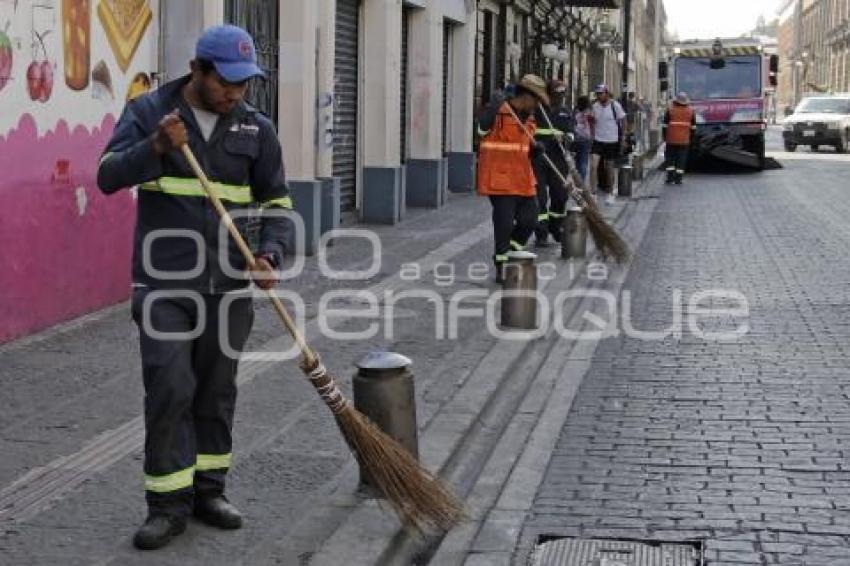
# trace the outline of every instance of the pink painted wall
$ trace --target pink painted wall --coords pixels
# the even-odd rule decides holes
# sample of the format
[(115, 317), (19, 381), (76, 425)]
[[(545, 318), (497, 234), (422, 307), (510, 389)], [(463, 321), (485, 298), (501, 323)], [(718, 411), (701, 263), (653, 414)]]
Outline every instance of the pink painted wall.
[[(133, 198), (129, 190), (107, 198), (96, 189), (96, 165), (115, 123), (111, 114), (105, 117), (100, 127), (90, 130), (80, 125), (70, 132), (67, 123), (60, 121), (54, 129), (39, 137), (32, 116), (25, 114), (15, 129), (0, 138), (0, 210), (2, 214), (0, 227), (0, 342), (28, 334), (54, 324), (123, 300), (128, 296), (130, 255), (135, 214)], [(57, 171), (62, 168), (61, 161), (69, 163), (67, 173)]]
[(156, 70), (158, 38), (158, 0), (146, 0), (136, 5), (131, 18), (111, 0), (0, 0), (0, 344), (119, 302), (129, 297), (132, 237), (135, 221), (135, 199), (130, 190), (106, 197), (96, 188), (97, 163), (128, 97), (143, 91), (149, 74)]

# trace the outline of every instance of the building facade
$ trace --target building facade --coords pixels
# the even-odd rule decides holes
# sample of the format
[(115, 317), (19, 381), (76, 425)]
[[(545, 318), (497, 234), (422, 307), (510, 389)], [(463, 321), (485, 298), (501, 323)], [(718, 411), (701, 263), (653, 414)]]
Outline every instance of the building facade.
[(782, 58), (779, 95), (780, 102), (789, 107), (795, 106), (805, 94), (811, 93), (850, 92), (850, 0), (785, 0), (780, 9), (779, 51)]
[[(568, 83), (570, 103), (603, 81), (618, 91), (622, 87), (623, 16), (619, 0), (201, 0), (117, 2), (113, 0), (0, 0), (0, 113), (0, 198), (3, 220), (0, 224), (0, 343), (127, 299), (130, 290), (129, 269), (135, 211), (133, 190), (106, 197), (98, 191), (95, 178), (98, 158), (128, 99), (188, 73), (196, 40), (207, 26), (231, 22), (247, 28), (256, 39), (259, 60), (269, 79), (251, 83), (248, 100), (277, 123), (295, 206), (306, 222), (302, 253), (312, 254), (321, 233), (344, 222), (400, 222), (407, 207), (445, 207), (449, 191), (472, 192), (475, 178), (474, 125), (477, 110), (499, 90), (530, 71)], [(663, 22), (662, 0), (632, 0), (632, 60), (627, 84), (650, 98), (657, 95), (655, 72)]]

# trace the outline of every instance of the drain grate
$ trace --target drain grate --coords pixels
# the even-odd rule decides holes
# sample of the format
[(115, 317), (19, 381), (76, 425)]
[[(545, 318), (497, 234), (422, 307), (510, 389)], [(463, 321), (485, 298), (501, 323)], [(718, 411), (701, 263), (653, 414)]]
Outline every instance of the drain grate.
[(597, 539), (559, 538), (540, 543), (535, 547), (531, 562), (531, 566), (699, 566), (702, 562), (702, 553), (699, 545), (685, 542), (676, 543), (631, 541), (627, 540)]

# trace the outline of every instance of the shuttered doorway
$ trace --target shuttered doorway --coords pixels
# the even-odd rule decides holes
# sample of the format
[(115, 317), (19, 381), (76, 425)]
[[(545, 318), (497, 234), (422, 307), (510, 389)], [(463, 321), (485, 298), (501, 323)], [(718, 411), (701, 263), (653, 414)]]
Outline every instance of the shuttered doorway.
[(337, 0), (336, 6), (335, 53), (335, 78), (334, 95), (335, 101), (334, 126), (333, 176), (340, 178), (341, 198), (341, 210), (347, 212), (356, 209), (358, 111), (359, 59), (359, 0)]
[(400, 162), (405, 163), (408, 153), (407, 149), (408, 141), (408, 135), (407, 137), (409, 112), (408, 97), (409, 63), (408, 45), (409, 47), (410, 12), (410, 8), (403, 8), (402, 13), (402, 22), (401, 29), (402, 33), (401, 48), (401, 77), (400, 88), (401, 92), (400, 151)]

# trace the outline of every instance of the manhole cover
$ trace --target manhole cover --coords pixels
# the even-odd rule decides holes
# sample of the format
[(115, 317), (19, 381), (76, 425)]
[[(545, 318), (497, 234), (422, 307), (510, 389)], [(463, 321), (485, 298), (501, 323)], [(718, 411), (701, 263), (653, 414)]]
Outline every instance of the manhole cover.
[(701, 562), (701, 552), (697, 546), (687, 543), (665, 543), (618, 540), (561, 538), (541, 543), (535, 547), (531, 562), (532, 566), (698, 566)]

